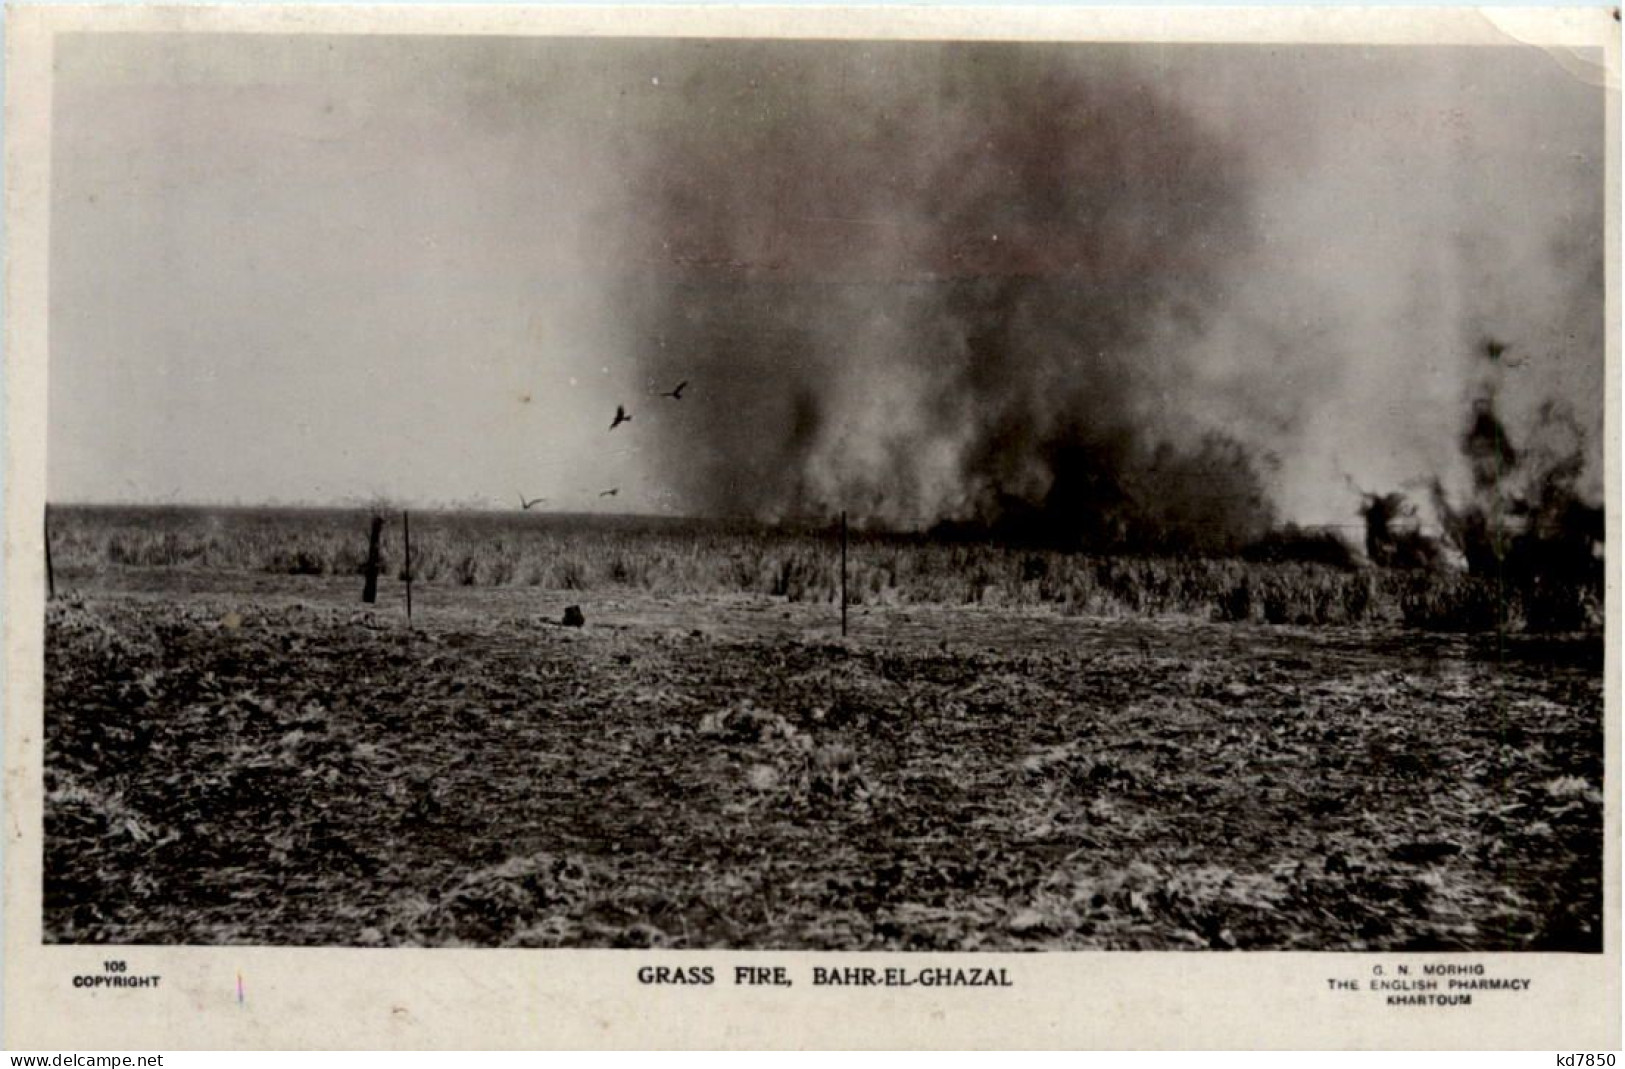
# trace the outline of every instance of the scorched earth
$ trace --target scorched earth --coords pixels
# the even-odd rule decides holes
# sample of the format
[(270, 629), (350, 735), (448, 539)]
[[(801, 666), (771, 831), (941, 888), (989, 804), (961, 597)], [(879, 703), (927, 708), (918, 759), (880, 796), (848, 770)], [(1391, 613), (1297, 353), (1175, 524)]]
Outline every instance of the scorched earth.
[[(855, 609), (844, 641), (832, 608), (762, 595), (658, 597), (627, 590), (577, 594), (517, 588), (440, 588), (424, 594), (409, 625), (396, 604), (360, 612), (351, 578), (194, 574), (175, 569), (92, 582), (49, 603), (47, 623), (45, 932), (52, 942), (399, 946), (408, 945), (928, 949), (1601, 949), (1602, 715), (1601, 639), (1437, 635), (1391, 626), (1297, 627), (1178, 618), (1085, 619), (1042, 610), (881, 605)], [(585, 628), (556, 624), (569, 602), (584, 606)]]

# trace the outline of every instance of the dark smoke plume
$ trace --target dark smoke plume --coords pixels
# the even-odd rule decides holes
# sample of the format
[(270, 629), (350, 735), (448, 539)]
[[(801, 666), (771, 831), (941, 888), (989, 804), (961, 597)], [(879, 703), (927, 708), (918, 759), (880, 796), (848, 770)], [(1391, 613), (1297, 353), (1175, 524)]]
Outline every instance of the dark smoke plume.
[(1360, 513), (1365, 525), (1365, 548), (1368, 559), (1375, 565), (1402, 569), (1431, 568), (1441, 562), (1437, 541), (1424, 533), (1412, 522), (1416, 515), (1416, 507), (1400, 492), (1384, 494), (1363, 494)]
[(1272, 523), (1258, 458), (1204, 419), (1201, 404), (1171, 401), (1194, 377), (1185, 354), (1222, 298), (1222, 271), (1250, 243), (1248, 172), (1240, 150), (1205, 131), (1121, 56), (1038, 46), (899, 44), (868, 48), (735, 44), (674, 77), (685, 109), (653, 139), (634, 200), (647, 207), (635, 237), (648, 266), (626, 306), (642, 337), (639, 360), (649, 382), (694, 380), (693, 402), (667, 406), (653, 422), (660, 476), (686, 509), (720, 514), (826, 515), (841, 508), (874, 527), (971, 530), (1076, 547), (1225, 553), (1259, 537)]
[(1585, 468), (1585, 434), (1570, 412), (1554, 403), (1542, 407), (1528, 444), (1521, 452), (1513, 447), (1495, 413), (1493, 397), (1480, 398), (1462, 441), (1463, 454), (1475, 465), (1472, 497), (1458, 504), (1451, 501), (1441, 484), (1434, 483), (1433, 496), (1448, 541), (1464, 557), (1470, 573), (1496, 583), (1507, 601), (1516, 600), (1531, 630), (1575, 630), (1599, 618), (1603, 592), (1604, 509), (1584, 499), (1578, 488)]

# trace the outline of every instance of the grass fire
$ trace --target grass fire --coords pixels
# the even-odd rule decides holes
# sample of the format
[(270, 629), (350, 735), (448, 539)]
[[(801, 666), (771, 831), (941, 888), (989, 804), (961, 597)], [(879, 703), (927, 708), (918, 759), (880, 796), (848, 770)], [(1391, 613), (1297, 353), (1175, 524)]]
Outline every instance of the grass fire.
[(59, 35), (52, 52), (49, 331), (49, 398), (44, 529), (44, 934), (50, 943), (919, 950), (1602, 951), (1604, 802), (1606, 245), (1609, 93), (1538, 47), (409, 35), (86, 33)]

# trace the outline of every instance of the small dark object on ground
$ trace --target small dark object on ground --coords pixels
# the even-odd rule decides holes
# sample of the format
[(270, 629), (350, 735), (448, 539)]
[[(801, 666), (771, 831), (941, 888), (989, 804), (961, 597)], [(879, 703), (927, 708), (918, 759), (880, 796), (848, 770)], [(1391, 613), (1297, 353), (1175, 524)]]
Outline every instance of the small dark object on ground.
[(562, 622), (563, 626), (570, 627), (580, 627), (584, 626), (585, 622), (584, 616), (579, 606), (572, 605), (565, 609)]
[(1390, 856), (1396, 860), (1420, 864), (1434, 863), (1462, 852), (1461, 845), (1453, 842), (1442, 841), (1425, 841), (1402, 844), (1390, 850)]

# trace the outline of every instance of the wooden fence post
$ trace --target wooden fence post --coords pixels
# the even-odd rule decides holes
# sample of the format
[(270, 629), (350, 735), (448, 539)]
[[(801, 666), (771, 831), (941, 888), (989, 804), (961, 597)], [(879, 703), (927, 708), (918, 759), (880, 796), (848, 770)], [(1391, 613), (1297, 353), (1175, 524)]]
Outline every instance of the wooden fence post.
[(403, 509), (403, 529), (405, 560), (406, 607), (409, 624), (412, 618), (412, 582), (413, 578), (409, 520), (409, 513)]
[(48, 599), (54, 599), (54, 570), (52, 560), (49, 515), (49, 508), (48, 503), (44, 509), (44, 517), (43, 521), (44, 531), (45, 564), (47, 573), (48, 591)]
[(842, 509), (841, 516), (841, 632), (843, 638), (847, 636), (848, 631), (847, 618), (848, 597), (847, 592), (847, 548), (848, 538), (847, 515), (846, 511)]
[(380, 537), (384, 522), (383, 517), (375, 514), (371, 521), (368, 556), (365, 567), (365, 582), (363, 596), (364, 603), (370, 604), (375, 603), (377, 591), (377, 578), (380, 565)]

